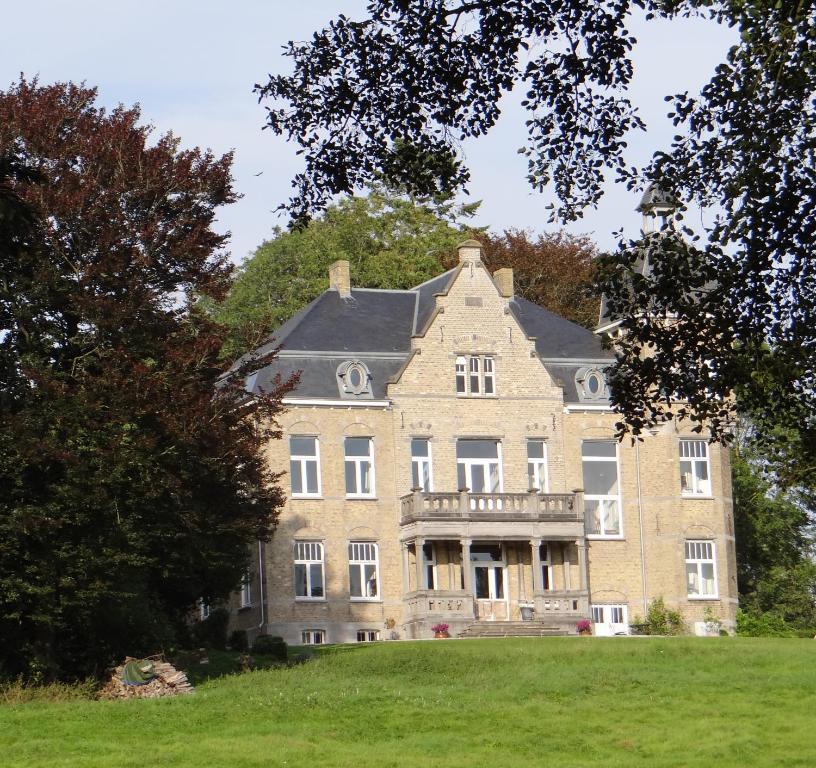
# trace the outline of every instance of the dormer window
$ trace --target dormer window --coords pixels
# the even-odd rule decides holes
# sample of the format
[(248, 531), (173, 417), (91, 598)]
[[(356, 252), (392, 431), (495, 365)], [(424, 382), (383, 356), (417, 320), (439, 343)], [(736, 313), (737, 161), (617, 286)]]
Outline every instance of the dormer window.
[(581, 401), (605, 401), (609, 398), (609, 393), (605, 375), (603, 371), (597, 368), (591, 368), (587, 367), (579, 370), (576, 374), (575, 379), (578, 396)]
[(372, 397), (370, 382), (371, 376), (365, 364), (359, 361), (346, 361), (339, 366), (337, 370), (337, 378), (338, 386), (341, 396), (348, 397)]
[(493, 356), (471, 355), (461, 355), (456, 357), (455, 370), (456, 391), (458, 395), (468, 396), (491, 396), (495, 394), (495, 362)]

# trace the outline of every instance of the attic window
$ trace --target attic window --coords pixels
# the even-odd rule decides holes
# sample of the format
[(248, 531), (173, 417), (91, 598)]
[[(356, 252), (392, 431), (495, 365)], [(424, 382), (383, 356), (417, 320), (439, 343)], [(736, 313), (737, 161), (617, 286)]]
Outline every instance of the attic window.
[(345, 397), (371, 397), (372, 395), (370, 382), (371, 376), (365, 364), (359, 361), (345, 361), (337, 368), (337, 381), (340, 394)]
[(604, 401), (608, 399), (609, 393), (605, 375), (602, 369), (591, 367), (586, 367), (578, 370), (575, 376), (576, 387), (580, 401)]

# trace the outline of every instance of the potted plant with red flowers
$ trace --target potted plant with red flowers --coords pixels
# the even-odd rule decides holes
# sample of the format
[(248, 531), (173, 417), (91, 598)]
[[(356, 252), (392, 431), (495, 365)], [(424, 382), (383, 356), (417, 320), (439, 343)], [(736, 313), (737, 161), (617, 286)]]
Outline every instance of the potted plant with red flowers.
[(579, 635), (584, 636), (590, 636), (592, 633), (592, 626), (591, 622), (587, 619), (583, 619), (578, 621), (576, 627)]
[(435, 625), (431, 628), (434, 633), (434, 638), (446, 638), (450, 637), (449, 632), (449, 625), (445, 623), (440, 623)]

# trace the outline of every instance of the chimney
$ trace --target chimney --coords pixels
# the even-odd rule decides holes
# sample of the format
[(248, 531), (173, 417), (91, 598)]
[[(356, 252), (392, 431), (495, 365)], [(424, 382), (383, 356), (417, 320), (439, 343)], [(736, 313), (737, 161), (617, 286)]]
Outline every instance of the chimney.
[(481, 262), (481, 255), (482, 247), (480, 243), (472, 238), (459, 244), (457, 248), (460, 263), (473, 261), (477, 262)]
[(351, 296), (350, 271), (349, 261), (345, 260), (337, 260), (329, 266), (329, 275), (330, 289), (337, 290), (341, 298), (345, 298)]
[(498, 288), (500, 295), (503, 297), (512, 299), (514, 295), (514, 291), (513, 268), (502, 268), (493, 273), (494, 280)]

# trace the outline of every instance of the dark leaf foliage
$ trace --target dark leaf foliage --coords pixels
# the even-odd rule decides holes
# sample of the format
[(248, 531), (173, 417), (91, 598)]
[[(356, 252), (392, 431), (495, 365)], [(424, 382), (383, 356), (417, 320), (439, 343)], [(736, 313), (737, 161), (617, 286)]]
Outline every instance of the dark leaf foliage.
[(120, 107), (108, 113), (95, 105), (95, 90), (68, 84), (45, 86), (21, 80), (0, 97), (0, 675), (76, 678), (100, 672), (116, 658), (153, 652), (177, 640), (186, 615), (198, 598), (215, 599), (238, 586), (248, 557), (247, 543), (270, 534), (282, 496), (258, 449), (276, 430), (274, 419), (283, 387), (250, 405), (243, 402), (240, 374), (225, 378), (219, 355), (225, 331), (198, 312), (192, 295), (223, 296), (230, 274), (221, 236), (210, 228), (218, 206), (234, 201), (229, 158), (181, 148), (170, 134), (152, 140), (150, 128), (139, 124), (139, 109)]
[[(599, 199), (604, 174), (613, 173), (633, 187), (656, 179), (682, 199), (720, 212), (701, 240), (666, 236), (644, 244), (624, 243), (605, 268), (602, 286), (627, 333), (613, 374), (615, 402), (622, 412), (621, 434), (636, 434), (662, 420), (688, 415), (718, 439), (728, 439), (738, 403), (770, 437), (773, 425), (784, 425), (785, 445), (769, 438), (768, 450), (783, 456), (794, 442), (811, 472), (816, 454), (816, 376), (814, 372), (816, 280), (811, 252), (816, 226), (816, 114), (816, 11), (813, 0), (372, 0), (362, 22), (341, 16), (307, 41), (287, 46), (294, 70), (257, 86), (258, 97), (268, 105), (268, 128), (299, 143), (306, 167), (293, 181), (294, 194), (286, 207), (296, 222), (308, 218), (334, 195), (360, 187), (385, 174), (426, 195), (467, 183), (468, 171), (461, 163), (460, 141), (490, 131), (500, 114), (500, 97), (513, 88), (523, 87), (528, 111), (528, 181), (538, 190), (553, 182), (561, 219), (573, 219)], [(628, 133), (643, 126), (625, 93), (632, 76), (630, 53), (634, 42), (625, 25), (631, 11), (655, 18), (701, 15), (738, 29), (741, 37), (699, 95), (679, 94), (669, 99), (678, 130), (677, 140), (642, 173), (625, 166), (623, 154)], [(635, 273), (646, 249), (653, 270), (650, 278)]]

